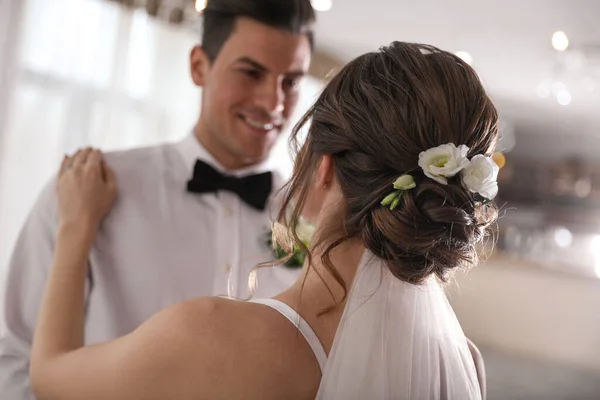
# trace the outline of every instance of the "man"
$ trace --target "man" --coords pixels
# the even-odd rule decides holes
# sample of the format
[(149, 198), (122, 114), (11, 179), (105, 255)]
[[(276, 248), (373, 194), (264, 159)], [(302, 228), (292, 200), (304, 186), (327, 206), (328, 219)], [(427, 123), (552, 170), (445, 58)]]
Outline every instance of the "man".
[[(247, 295), (248, 274), (254, 265), (270, 257), (267, 242), (271, 215), (278, 207), (272, 196), (281, 184), (281, 178), (270, 172), (265, 160), (297, 104), (300, 78), (307, 73), (312, 51), (312, 27), (315, 17), (309, 0), (210, 0), (204, 13), (202, 46), (193, 49), (189, 58), (193, 83), (202, 88), (202, 106), (194, 132), (179, 143), (107, 154), (107, 158), (117, 175), (119, 197), (112, 212), (104, 222), (89, 260), (90, 268), (86, 292), (86, 344), (101, 342), (128, 333), (160, 309), (187, 298), (218, 294)], [(4, 302), (5, 331), (0, 338), (0, 397), (13, 400), (32, 399), (28, 376), (30, 346), (42, 293), (52, 261), (57, 225), (55, 185), (52, 181), (42, 192), (19, 237), (10, 264)], [(295, 279), (295, 272), (281, 267), (259, 271), (257, 296), (269, 296), (282, 290)]]

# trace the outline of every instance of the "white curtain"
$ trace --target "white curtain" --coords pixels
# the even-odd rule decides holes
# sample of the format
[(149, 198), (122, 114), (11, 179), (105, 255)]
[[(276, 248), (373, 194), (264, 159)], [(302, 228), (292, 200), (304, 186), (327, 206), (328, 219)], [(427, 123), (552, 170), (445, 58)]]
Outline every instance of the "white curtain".
[[(82, 146), (92, 145), (107, 151), (176, 140), (189, 133), (199, 112), (200, 92), (191, 82), (188, 69), (188, 53), (199, 40), (196, 33), (151, 19), (143, 10), (132, 11), (111, 2), (96, 0), (0, 0), (0, 123), (0, 283), (3, 279), (7, 262), (18, 231), (41, 188), (55, 171), (63, 154)], [(308, 107), (321, 87), (320, 81), (308, 79), (297, 115)], [(292, 169), (286, 141), (282, 140), (272, 154), (287, 173)]]

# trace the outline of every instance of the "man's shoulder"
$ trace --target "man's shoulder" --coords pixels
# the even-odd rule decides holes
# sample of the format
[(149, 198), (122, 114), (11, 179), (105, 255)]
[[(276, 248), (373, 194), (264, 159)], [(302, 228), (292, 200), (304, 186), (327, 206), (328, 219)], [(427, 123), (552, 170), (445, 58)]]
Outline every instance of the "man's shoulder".
[(162, 166), (166, 162), (170, 162), (176, 151), (173, 143), (162, 143), (162, 144), (140, 147), (122, 150), (111, 151), (104, 153), (107, 163), (118, 173), (120, 172), (145, 170), (149, 168)]

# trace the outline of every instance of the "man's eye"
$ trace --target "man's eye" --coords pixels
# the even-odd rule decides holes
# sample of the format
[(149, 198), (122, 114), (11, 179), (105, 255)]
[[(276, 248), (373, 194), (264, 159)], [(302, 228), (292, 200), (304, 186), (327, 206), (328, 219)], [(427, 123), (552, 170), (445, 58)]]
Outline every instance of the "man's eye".
[(243, 72), (245, 75), (253, 79), (258, 79), (261, 77), (261, 73), (258, 71), (256, 70), (247, 69), (243, 70)]
[(284, 83), (284, 87), (289, 89), (296, 90), (300, 85), (300, 81), (302, 80), (295, 78), (297, 79), (285, 79), (283, 83)]

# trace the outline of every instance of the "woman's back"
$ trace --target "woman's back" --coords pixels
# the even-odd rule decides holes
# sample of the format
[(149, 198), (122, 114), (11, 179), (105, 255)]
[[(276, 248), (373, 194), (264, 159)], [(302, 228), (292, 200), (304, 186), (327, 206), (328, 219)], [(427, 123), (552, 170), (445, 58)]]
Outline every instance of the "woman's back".
[[(138, 343), (137, 348), (142, 359), (138, 362), (155, 364), (153, 369), (163, 371), (149, 386), (148, 398), (209, 399), (314, 399), (321, 376), (320, 366), (309, 344), (288, 319), (272, 308), (256, 303), (217, 298), (201, 298), (185, 302), (166, 310), (154, 317), (155, 321), (139, 328), (142, 332), (137, 332)], [(134, 373), (128, 377), (135, 386), (139, 385)], [(140, 379), (146, 372), (140, 371)], [(144, 331), (150, 326), (153, 331)]]

